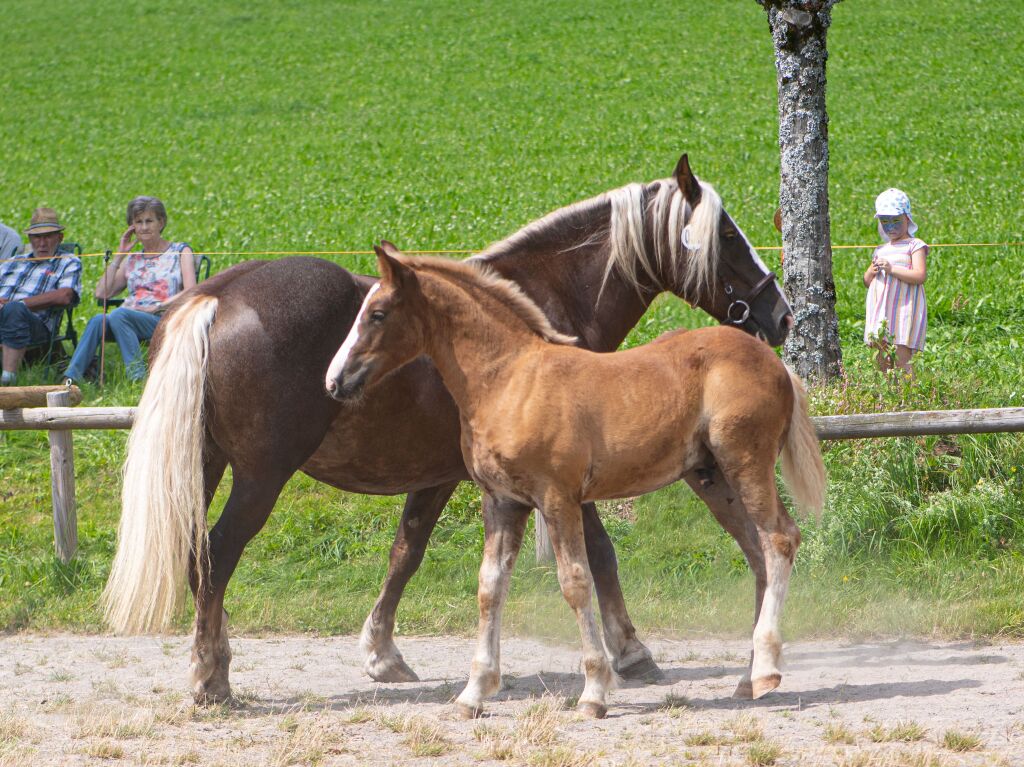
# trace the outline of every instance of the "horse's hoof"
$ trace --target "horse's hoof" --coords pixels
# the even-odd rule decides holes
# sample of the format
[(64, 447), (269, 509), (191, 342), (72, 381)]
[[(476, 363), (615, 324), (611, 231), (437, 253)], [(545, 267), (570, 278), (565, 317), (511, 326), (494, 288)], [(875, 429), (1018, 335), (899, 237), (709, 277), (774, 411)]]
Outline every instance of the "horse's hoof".
[(604, 719), (608, 710), (606, 705), (595, 702), (587, 701), (581, 702), (577, 705), (577, 711), (589, 718), (598, 719)]
[(230, 686), (226, 686), (218, 689), (210, 687), (193, 690), (193, 698), (196, 705), (205, 707), (228, 703), (232, 700)]
[(377, 682), (394, 683), (417, 682), (420, 677), (400, 658), (395, 658), (387, 662), (367, 663), (365, 670), (372, 679)]
[(466, 704), (460, 702), (456, 702), (456, 710), (460, 719), (467, 720), (480, 718), (483, 714), (483, 707), (479, 705), (475, 706)]
[(753, 687), (751, 681), (748, 679), (742, 679), (737, 685), (732, 697), (735, 699), (741, 699), (748, 700), (753, 699)]
[(752, 698), (757, 700), (778, 687), (781, 682), (781, 674), (777, 673), (762, 677), (752, 680)]
[(626, 680), (635, 681), (641, 681), (647, 683), (655, 683), (664, 679), (664, 674), (651, 657), (645, 657), (617, 671), (620, 677)]

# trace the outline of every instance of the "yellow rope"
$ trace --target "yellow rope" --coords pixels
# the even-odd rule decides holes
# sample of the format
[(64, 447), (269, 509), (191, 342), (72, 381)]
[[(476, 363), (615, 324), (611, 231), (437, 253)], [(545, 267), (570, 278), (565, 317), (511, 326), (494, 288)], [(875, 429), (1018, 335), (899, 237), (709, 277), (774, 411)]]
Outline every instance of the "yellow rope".
[[(220, 256), (348, 256), (375, 255), (373, 250), (347, 250), (345, 251), (196, 251), (197, 255)], [(1011, 241), (1009, 242), (983, 243), (945, 243), (929, 244), (929, 248), (1024, 247), (1024, 241)], [(15, 261), (42, 261), (54, 258), (89, 258), (106, 256), (106, 252), (75, 255), (63, 253), (49, 258), (37, 257), (0, 259), (0, 264)], [(483, 252), (479, 250), (404, 250), (401, 252), (412, 255), (465, 255)], [(878, 247), (878, 243), (859, 245), (832, 245), (831, 250), (862, 249), (874, 249)], [(759, 251), (781, 251), (783, 246), (765, 246), (755, 248)], [(160, 255), (157, 253), (147, 253), (138, 252), (128, 255)]]

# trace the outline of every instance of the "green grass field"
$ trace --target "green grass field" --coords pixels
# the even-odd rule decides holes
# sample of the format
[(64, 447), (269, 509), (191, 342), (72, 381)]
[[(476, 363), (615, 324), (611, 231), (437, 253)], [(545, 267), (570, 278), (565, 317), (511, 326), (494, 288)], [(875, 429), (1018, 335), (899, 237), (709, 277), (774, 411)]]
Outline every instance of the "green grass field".
[[(697, 173), (716, 186), (734, 217), (757, 245), (778, 245), (771, 221), (779, 190), (774, 54), (763, 10), (752, 0), (627, 3), (234, 2), (215, 4), (9, 1), (0, 33), (5, 117), (0, 122), (0, 220), (23, 230), (34, 206), (53, 205), (65, 218), (69, 237), (92, 253), (116, 246), (127, 201), (137, 194), (158, 194), (171, 214), (168, 235), (208, 252), (363, 250), (383, 236), (408, 249), (479, 249), (552, 209), (622, 184), (666, 176), (686, 150)], [(1019, 175), (1024, 147), (1024, 36), (1016, 0), (989, 3), (861, 0), (837, 6), (829, 39), (831, 222), (835, 244), (873, 243), (872, 201), (888, 185), (909, 191), (922, 238), (932, 243), (1021, 241), (1024, 237)], [(807, 523), (787, 613), (788, 633), (1024, 634), (1024, 492), (1024, 445), (1019, 435), (865, 441), (825, 446), (832, 487), (823, 522)], [(848, 381), (813, 392), (814, 412), (1022, 405), (1024, 390), (1022, 247), (934, 248), (929, 262), (929, 337), (915, 386), (882, 381), (862, 345), (865, 251), (837, 250), (834, 263)], [(227, 597), (234, 625), (247, 631), (356, 631), (376, 594), (402, 499), (351, 496), (296, 476), (244, 558)], [(46, 435), (41, 432), (0, 432), (0, 627), (100, 629), (96, 602), (113, 550), (124, 433), (80, 432), (75, 436), (81, 551), (70, 567), (53, 559)], [(629, 515), (606, 509), (634, 619), (642, 631), (747, 632), (752, 583), (738, 550), (687, 490), (671, 488), (637, 501)], [(467, 631), (475, 625), (475, 578), (482, 541), (477, 492), (467, 484), (452, 502), (400, 610), (400, 632)], [(552, 571), (526, 555), (517, 570), (507, 622), (514, 630), (575, 635)], [(660, 299), (626, 343), (639, 344), (673, 327), (708, 323), (676, 299)], [(140, 393), (115, 375), (105, 392), (87, 388), (87, 404), (132, 404)], [(102, 264), (90, 258), (84, 271), (90, 293)], [(370, 258), (338, 258), (354, 270), (372, 271)], [(217, 255), (215, 270), (246, 257)], [(84, 301), (79, 322), (97, 310)]]

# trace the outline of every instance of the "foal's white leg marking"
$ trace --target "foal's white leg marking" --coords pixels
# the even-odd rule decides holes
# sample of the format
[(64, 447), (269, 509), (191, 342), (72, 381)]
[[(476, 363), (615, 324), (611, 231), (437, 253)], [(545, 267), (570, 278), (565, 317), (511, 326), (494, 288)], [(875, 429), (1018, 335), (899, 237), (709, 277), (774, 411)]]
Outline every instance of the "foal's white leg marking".
[(603, 718), (607, 710), (607, 695), (614, 685), (614, 677), (598, 632), (592, 605), (592, 601), (588, 598), (584, 606), (576, 611), (584, 651), (583, 662), (585, 674), (585, 686), (577, 705), (586, 713), (597, 718)]
[(343, 368), (349, 354), (359, 338), (359, 325), (369, 300), (380, 287), (380, 283), (376, 283), (369, 290), (345, 340), (332, 360), (326, 375), (325, 384), (329, 386), (332, 380), (334, 380)]
[(500, 687), (500, 632), (502, 611), (516, 554), (502, 551), (500, 544), (493, 547), (485, 547), (485, 553), (479, 574), (479, 591), (481, 598), (481, 613), (478, 631), (478, 641), (467, 686), (456, 700), (461, 714), (467, 718), (479, 716), (482, 712), (484, 699), (496, 693)]
[(778, 664), (781, 657), (782, 643), (780, 629), (781, 614), (788, 587), (788, 583), (792, 566), (790, 559), (777, 550), (770, 542), (766, 542), (765, 548), (768, 582), (759, 618), (753, 634), (753, 660), (750, 671), (753, 689), (753, 697), (757, 698), (778, 686), (781, 675)]

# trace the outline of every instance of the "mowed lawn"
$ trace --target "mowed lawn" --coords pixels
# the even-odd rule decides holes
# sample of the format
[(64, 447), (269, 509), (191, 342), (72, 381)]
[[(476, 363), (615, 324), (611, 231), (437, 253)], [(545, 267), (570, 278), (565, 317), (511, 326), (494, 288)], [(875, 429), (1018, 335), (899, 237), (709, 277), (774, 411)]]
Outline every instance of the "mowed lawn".
[[(272, 2), (134, 3), (8, 0), (2, 14), (0, 220), (22, 230), (36, 205), (55, 206), (87, 253), (116, 246), (127, 201), (139, 193), (161, 196), (171, 216), (167, 234), (213, 255), (215, 271), (262, 251), (363, 251), (383, 237), (406, 249), (477, 250), (557, 207), (623, 184), (667, 176), (683, 150), (757, 246), (779, 245), (770, 221), (778, 200), (777, 115), (772, 43), (763, 10), (752, 0), (627, 3)], [(988, 3), (860, 0), (836, 7), (829, 37), (830, 213), (835, 244), (874, 244), (872, 200), (888, 186), (909, 192), (922, 237), (929, 243), (1004, 243), (1024, 240), (1020, 185), (1024, 139), (1024, 35), (1017, 0)], [(807, 522), (787, 614), (788, 633), (1023, 633), (1024, 445), (1017, 435), (865, 441), (825, 447), (832, 486), (824, 520)], [(847, 381), (812, 393), (815, 413), (1023, 404), (1024, 247), (934, 248), (929, 260), (929, 344), (915, 385), (880, 380), (862, 344), (865, 250), (836, 250), (834, 260)], [(376, 595), (402, 499), (349, 495), (298, 476), (288, 486), (266, 528), (249, 546), (227, 596), (233, 624), (244, 631), (356, 631)], [(80, 432), (75, 436), (81, 554), (70, 567), (53, 560), (46, 434), (0, 432), (0, 626), (98, 630), (97, 600), (113, 551), (125, 433)], [(746, 632), (753, 582), (737, 548), (686, 489), (670, 488), (630, 504), (605, 506), (632, 615), (642, 631)], [(475, 626), (475, 581), (482, 539), (477, 491), (465, 484), (450, 505), (399, 613), (399, 632), (465, 631)], [(554, 572), (525, 556), (517, 569), (507, 623), (515, 630), (572, 636), (576, 627), (559, 597)], [(626, 342), (641, 343), (673, 328), (710, 322), (676, 299), (661, 298)], [(111, 369), (114, 383), (102, 391), (86, 387), (87, 404), (133, 404), (140, 394)], [(366, 255), (335, 259), (354, 270), (373, 271)], [(91, 257), (84, 268), (89, 293), (103, 264)], [(75, 315), (82, 322), (98, 309), (86, 299)]]

